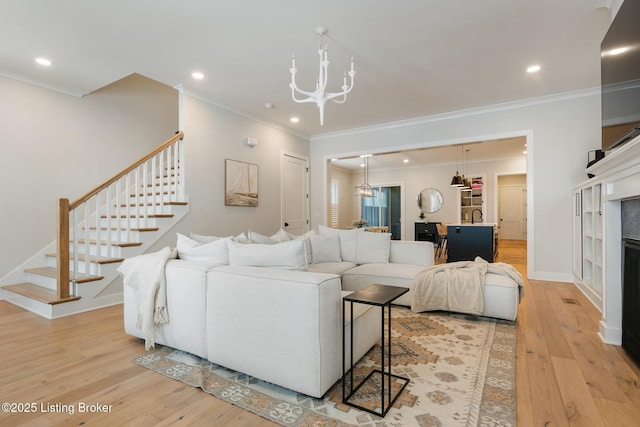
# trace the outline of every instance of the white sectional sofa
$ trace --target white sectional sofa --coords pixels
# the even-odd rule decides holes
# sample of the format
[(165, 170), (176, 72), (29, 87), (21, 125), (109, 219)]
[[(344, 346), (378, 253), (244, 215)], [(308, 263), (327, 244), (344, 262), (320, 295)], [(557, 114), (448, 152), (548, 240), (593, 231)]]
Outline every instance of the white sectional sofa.
[[(297, 237), (281, 232), (269, 237), (250, 232), (249, 237), (223, 238), (192, 235), (193, 239), (178, 234), (178, 251), (180, 259), (170, 259), (164, 267), (169, 322), (158, 326), (155, 342), (191, 353), (221, 365), (314, 397), (320, 397), (342, 376), (342, 330), (349, 340), (349, 325), (342, 325), (342, 299), (344, 295), (374, 283), (411, 288), (414, 276), (434, 263), (433, 244), (429, 242), (391, 241), (389, 234), (364, 232), (360, 230), (335, 230), (320, 226), (320, 232)], [(485, 287), (485, 315), (515, 321), (519, 299), (517, 285), (503, 277), (497, 276), (488, 281)], [(359, 360), (380, 338), (380, 312), (371, 306), (356, 304), (354, 316), (354, 360)], [(124, 320), (126, 333), (145, 339), (147, 334), (138, 326), (139, 302), (136, 292), (124, 278)], [(396, 303), (411, 306), (410, 292), (397, 299)]]
[[(166, 287), (169, 322), (159, 326), (155, 342), (194, 354), (212, 362), (314, 397), (320, 397), (342, 376), (342, 299), (343, 293), (338, 275), (258, 267), (219, 265), (176, 259), (166, 263)], [(354, 360), (359, 360), (380, 338), (379, 313), (372, 306), (356, 305), (354, 309)], [(126, 333), (144, 339), (147, 335), (137, 324), (138, 318), (136, 296), (131, 286), (124, 286), (124, 325)], [(350, 329), (348, 323), (344, 328), (348, 339)]]

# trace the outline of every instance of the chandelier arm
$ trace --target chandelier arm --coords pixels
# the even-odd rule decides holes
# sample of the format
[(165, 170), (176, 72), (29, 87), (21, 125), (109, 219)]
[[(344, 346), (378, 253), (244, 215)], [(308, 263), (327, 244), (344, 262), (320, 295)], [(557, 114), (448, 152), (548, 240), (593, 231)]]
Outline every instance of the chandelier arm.
[[(347, 98), (347, 94), (351, 91), (354, 85), (354, 78), (355, 74), (353, 57), (351, 58), (350, 71), (345, 73), (343, 86), (341, 87), (342, 91), (334, 93), (326, 91), (328, 83), (328, 68), (330, 64), (328, 57), (327, 47), (322, 44), (327, 31), (325, 27), (318, 27), (317, 31), (320, 36), (320, 45), (318, 49), (319, 61), (319, 68), (315, 91), (306, 91), (302, 90), (298, 87), (295, 79), (297, 71), (295, 64), (295, 55), (292, 56), (292, 67), (290, 68), (291, 80), (290, 87), (292, 91), (292, 99), (298, 103), (305, 103), (316, 102), (320, 115), (320, 124), (323, 125), (324, 112), (324, 108), (327, 101), (331, 101), (341, 104), (345, 102)], [(306, 98), (300, 99), (296, 98), (296, 93), (300, 95), (306, 96)], [(351, 82), (347, 85), (347, 73)], [(335, 99), (341, 97), (341, 99)]]
[[(292, 98), (295, 102), (300, 103), (317, 102), (316, 98), (314, 98), (313, 93), (302, 91), (298, 89), (292, 85), (290, 85), (292, 89)], [(297, 99), (295, 96), (295, 92), (297, 91), (302, 94), (307, 96), (307, 98), (301, 99)]]
[[(292, 81), (290, 84), (292, 91), (292, 99), (296, 102), (300, 103), (307, 102), (316, 102), (317, 92), (310, 92), (302, 90), (297, 86), (295, 79), (295, 75), (297, 70), (293, 68), (291, 70), (292, 77)], [(305, 99), (296, 99), (295, 94), (297, 92), (308, 97)]]
[[(343, 92), (332, 94), (334, 93), (329, 93), (329, 99), (335, 103), (342, 104), (347, 100), (347, 95), (352, 89), (354, 85), (354, 79), (356, 72), (352, 69), (348, 74), (350, 78), (349, 85), (347, 85), (346, 74), (345, 76), (344, 83), (342, 87)], [(345, 96), (341, 100), (333, 99), (341, 95)]]

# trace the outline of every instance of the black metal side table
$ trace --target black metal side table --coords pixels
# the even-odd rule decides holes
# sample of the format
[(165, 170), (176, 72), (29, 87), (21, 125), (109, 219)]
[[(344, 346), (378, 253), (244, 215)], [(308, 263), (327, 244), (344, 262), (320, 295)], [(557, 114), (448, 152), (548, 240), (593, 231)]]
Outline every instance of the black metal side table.
[[(401, 377), (391, 373), (391, 304), (395, 299), (408, 292), (409, 288), (374, 284), (344, 297), (342, 307), (343, 320), (345, 319), (346, 303), (350, 303), (350, 361), (349, 365), (350, 381), (349, 394), (346, 393), (345, 369), (346, 355), (346, 339), (343, 328), (342, 350), (343, 360), (342, 402), (348, 405), (373, 414), (384, 417), (409, 383), (409, 378)], [(373, 305), (381, 308), (381, 369), (373, 369), (354, 389), (353, 378), (353, 303)], [(381, 399), (380, 412), (349, 402), (354, 395), (374, 374), (379, 374), (381, 378)], [(388, 355), (388, 366), (385, 371), (385, 344), (384, 307), (388, 307), (388, 339), (386, 343)], [(396, 394), (392, 397), (391, 382), (392, 378), (403, 381), (403, 385)], [(385, 390), (388, 404), (385, 407)]]

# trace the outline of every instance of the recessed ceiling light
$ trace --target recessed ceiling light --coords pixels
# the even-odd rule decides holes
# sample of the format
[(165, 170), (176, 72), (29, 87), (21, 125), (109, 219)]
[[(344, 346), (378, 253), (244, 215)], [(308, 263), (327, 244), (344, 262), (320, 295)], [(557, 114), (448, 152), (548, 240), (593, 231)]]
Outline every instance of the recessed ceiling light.
[(274, 108), (274, 105), (272, 103), (268, 102), (264, 104), (265, 108), (270, 109)]
[(534, 73), (540, 71), (541, 67), (540, 65), (531, 65), (533, 66), (529, 66), (526, 71), (529, 73)]
[(197, 71), (192, 73), (192, 77), (197, 80), (202, 80), (204, 78), (204, 74), (201, 72), (197, 72)]
[(527, 154), (527, 151), (525, 150), (524, 149), (523, 154)]
[(35, 62), (43, 66), (51, 66), (52, 64), (52, 62), (45, 58), (39, 57), (35, 59)]
[(404, 158), (403, 163), (409, 163), (409, 159), (405, 159)]
[(622, 47), (612, 49), (604, 52), (603, 51), (602, 56), (613, 56), (622, 54), (630, 50), (631, 49), (628, 46)]
[(297, 123), (299, 122), (299, 118), (294, 116), (295, 117), (291, 117), (290, 120), (291, 123)]

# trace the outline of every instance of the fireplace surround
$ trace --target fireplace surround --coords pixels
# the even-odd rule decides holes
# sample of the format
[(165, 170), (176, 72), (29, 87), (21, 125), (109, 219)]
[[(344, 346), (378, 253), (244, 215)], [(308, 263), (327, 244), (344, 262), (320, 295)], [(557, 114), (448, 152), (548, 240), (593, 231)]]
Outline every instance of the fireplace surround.
[(635, 359), (636, 363), (640, 364), (640, 240), (625, 238), (624, 242), (623, 265), (623, 296), (622, 329), (622, 347)]
[[(623, 241), (623, 237), (638, 238), (636, 233), (640, 234), (639, 225), (640, 212), (635, 210), (640, 204), (636, 199), (640, 199), (640, 136), (635, 139), (607, 153), (604, 159), (587, 168), (587, 172), (594, 175), (589, 182), (599, 186), (601, 190), (602, 242), (602, 318), (599, 324), (599, 334), (604, 343), (622, 345), (622, 323)], [(627, 236), (623, 236), (623, 221), (625, 230)]]

